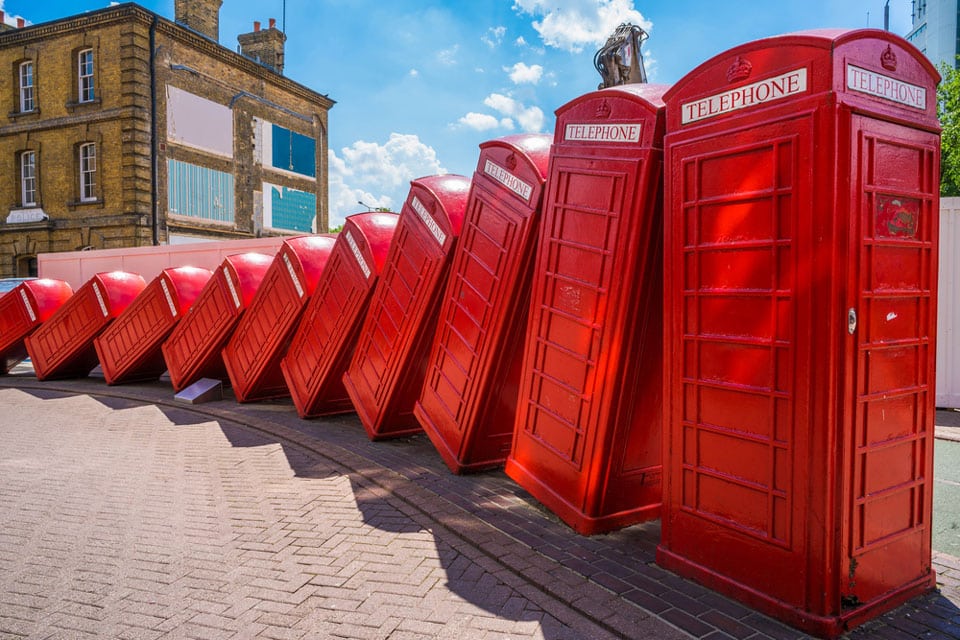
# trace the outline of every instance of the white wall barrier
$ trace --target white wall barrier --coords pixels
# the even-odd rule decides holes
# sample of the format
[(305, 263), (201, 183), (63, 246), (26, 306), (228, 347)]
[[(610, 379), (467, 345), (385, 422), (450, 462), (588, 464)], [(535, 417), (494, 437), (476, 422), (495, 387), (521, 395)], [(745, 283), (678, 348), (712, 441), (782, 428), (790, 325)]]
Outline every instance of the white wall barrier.
[(939, 407), (960, 408), (960, 323), (960, 198), (956, 197), (941, 198), (940, 223), (938, 309), (938, 326), (936, 376), (936, 405)]

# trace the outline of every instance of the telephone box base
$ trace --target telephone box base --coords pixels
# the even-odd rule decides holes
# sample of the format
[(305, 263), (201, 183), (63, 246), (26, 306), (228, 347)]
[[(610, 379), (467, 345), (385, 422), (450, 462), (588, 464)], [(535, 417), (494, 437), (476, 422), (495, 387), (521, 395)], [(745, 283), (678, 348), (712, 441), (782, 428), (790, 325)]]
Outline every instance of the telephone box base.
[(556, 515), (576, 532), (587, 536), (609, 532), (631, 525), (660, 518), (661, 502), (650, 503), (645, 500), (643, 505), (632, 509), (595, 516), (588, 515), (567, 501), (538, 477), (527, 470), (512, 457), (506, 460), (505, 473)]
[(503, 451), (501, 456), (495, 458), (479, 460), (462, 460), (458, 452), (452, 449), (447, 441), (442, 437), (440, 428), (434, 422), (429, 414), (423, 408), (418, 401), (414, 407), (414, 415), (434, 446), (444, 462), (452, 473), (459, 475), (468, 474), (496, 468), (503, 466), (509, 449), (509, 440), (506, 441), (506, 447)]
[(900, 587), (871, 602), (864, 603), (834, 616), (816, 614), (802, 610), (716, 572), (685, 557), (673, 553), (662, 546), (657, 546), (656, 561), (659, 566), (732, 598), (813, 636), (832, 640), (842, 634), (935, 588), (936, 584), (936, 573), (931, 569), (929, 575)]

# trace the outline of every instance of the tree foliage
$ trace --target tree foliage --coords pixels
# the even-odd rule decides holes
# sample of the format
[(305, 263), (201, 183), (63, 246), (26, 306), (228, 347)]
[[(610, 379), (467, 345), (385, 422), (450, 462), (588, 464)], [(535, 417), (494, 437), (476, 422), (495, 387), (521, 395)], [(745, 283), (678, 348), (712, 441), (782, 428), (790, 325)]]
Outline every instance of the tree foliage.
[(942, 80), (937, 90), (937, 98), (938, 114), (942, 128), (941, 141), (941, 196), (960, 196), (960, 71), (944, 63), (939, 70), (942, 76)]

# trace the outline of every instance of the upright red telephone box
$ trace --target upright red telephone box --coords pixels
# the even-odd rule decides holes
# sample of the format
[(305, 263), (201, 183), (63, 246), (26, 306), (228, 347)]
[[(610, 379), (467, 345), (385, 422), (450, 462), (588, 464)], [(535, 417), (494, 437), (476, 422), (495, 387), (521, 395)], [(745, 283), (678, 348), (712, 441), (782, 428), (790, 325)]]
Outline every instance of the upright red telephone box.
[(27, 357), (25, 338), (32, 333), (72, 296), (73, 292), (69, 284), (63, 281), (54, 279), (25, 280), (7, 294), (0, 294), (0, 373), (6, 374), (16, 365)]
[(304, 309), (314, 291), (335, 243), (334, 237), (313, 235), (297, 237), (284, 240), (252, 301), (223, 350), (222, 355), (237, 401), (244, 402), (289, 396), (280, 367), (281, 362)]
[(263, 277), (273, 260), (271, 256), (252, 252), (227, 256), (208, 281), (191, 307), (161, 347), (173, 387), (178, 392), (204, 377), (221, 380), (227, 380), (227, 374), (223, 363), (222, 350), (244, 312), (251, 303)]
[(26, 346), (38, 380), (86, 376), (99, 363), (93, 341), (106, 327), (127, 308), (147, 285), (141, 275), (120, 271), (97, 273), (76, 291), (54, 314), (26, 339)]
[(665, 494), (658, 562), (814, 634), (831, 637), (935, 585), (931, 562), (931, 515), (939, 190), (939, 143), (936, 104), (937, 73), (929, 61), (906, 41), (883, 30), (805, 32), (752, 42), (722, 53), (693, 70), (668, 92), (665, 318), (666, 383)]
[(373, 289), (382, 271), (398, 220), (398, 215), (390, 212), (370, 212), (348, 216), (333, 248), (329, 259), (281, 364), (283, 375), (299, 415), (304, 418), (354, 411), (343, 385), (342, 377), (352, 356)]
[(190, 307), (212, 274), (208, 269), (186, 266), (163, 270), (111, 324), (93, 341), (107, 384), (116, 384), (136, 381), (155, 380), (161, 376), (166, 368), (161, 349), (163, 342)]
[(551, 136), (532, 134), (511, 136), (483, 143), (472, 183), (463, 228), (455, 253), (439, 316), (439, 323), (432, 347), (425, 383), (413, 412), (450, 469), (456, 473), (502, 465), (510, 446), (516, 409), (522, 349), (525, 336), (533, 256), (540, 218), (540, 205), (548, 165)]
[(383, 272), (375, 288), (353, 357), (343, 379), (348, 394), (370, 439), (378, 439), (420, 432), (421, 428), (413, 415), (413, 407), (423, 383), (430, 346), (436, 326), (440, 300), (449, 270), (450, 259), (461, 229), (470, 183), (469, 179), (455, 174), (421, 178), (413, 181), (400, 216)]
[(591, 534), (658, 517), (661, 497), (662, 321), (662, 207), (661, 188), (664, 121), (663, 85), (635, 84), (605, 89), (582, 96), (559, 108), (536, 259), (514, 437), (505, 470), (507, 474), (579, 533)]

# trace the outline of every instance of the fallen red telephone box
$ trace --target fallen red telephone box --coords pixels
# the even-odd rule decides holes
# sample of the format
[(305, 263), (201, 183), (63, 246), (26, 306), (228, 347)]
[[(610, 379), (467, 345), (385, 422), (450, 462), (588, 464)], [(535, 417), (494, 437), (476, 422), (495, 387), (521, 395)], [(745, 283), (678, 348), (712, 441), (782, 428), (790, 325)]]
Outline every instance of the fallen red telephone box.
[(160, 347), (193, 303), (213, 273), (208, 269), (186, 266), (166, 269), (153, 279), (129, 306), (93, 341), (106, 382), (111, 385), (123, 383), (158, 379), (167, 368)]
[(328, 263), (309, 302), (281, 365), (282, 372), (299, 415), (304, 418), (354, 411), (343, 384), (342, 378), (352, 356), (374, 287), (382, 271), (398, 219), (398, 214), (387, 212), (370, 212), (348, 216), (332, 250)]
[(665, 492), (658, 562), (812, 633), (831, 637), (935, 585), (930, 555), (939, 196), (939, 144), (936, 99), (938, 75), (931, 63), (905, 40), (882, 30), (823, 31), (787, 35), (748, 43), (714, 57), (689, 73), (666, 94), (669, 129), (665, 141), (667, 176), (665, 299)]
[(455, 252), (428, 363), (426, 379), (413, 413), (450, 469), (457, 474), (502, 465), (511, 445), (528, 311), (533, 258), (540, 217), (540, 206), (548, 166), (551, 136), (532, 134), (511, 136), (483, 143), (472, 183), (463, 226)]
[(328, 236), (302, 236), (284, 240), (252, 301), (223, 350), (223, 358), (237, 401), (244, 402), (289, 396), (280, 367), (281, 362), (304, 309), (314, 291), (335, 243), (335, 238)]
[(87, 376), (98, 363), (94, 340), (109, 324), (127, 308), (145, 287), (146, 283), (140, 275), (121, 271), (98, 273), (86, 282), (35, 331), (26, 338), (26, 346), (38, 380)]
[(172, 385), (178, 392), (202, 378), (228, 380), (221, 352), (240, 318), (251, 302), (263, 277), (273, 260), (271, 256), (252, 252), (228, 256), (214, 272), (191, 307), (174, 329), (161, 347)]
[(0, 365), (4, 374), (8, 372), (27, 357), (25, 339), (43, 323), (49, 319), (57, 309), (65, 303), (73, 294), (72, 288), (65, 282), (54, 279), (25, 280), (7, 294), (0, 294)]
[(505, 472), (579, 533), (591, 534), (658, 517), (661, 497), (662, 364), (662, 208), (661, 187), (664, 120), (663, 85), (633, 84), (589, 93), (559, 107), (535, 267), (514, 437)]
[(370, 438), (375, 439), (405, 435), (422, 431), (412, 412), (424, 379), (428, 350), (435, 330), (440, 298), (449, 270), (450, 258), (462, 225), (470, 180), (462, 176), (445, 175), (421, 178), (413, 181), (399, 219), (382, 274), (376, 285), (352, 360), (343, 378), (348, 395)]

